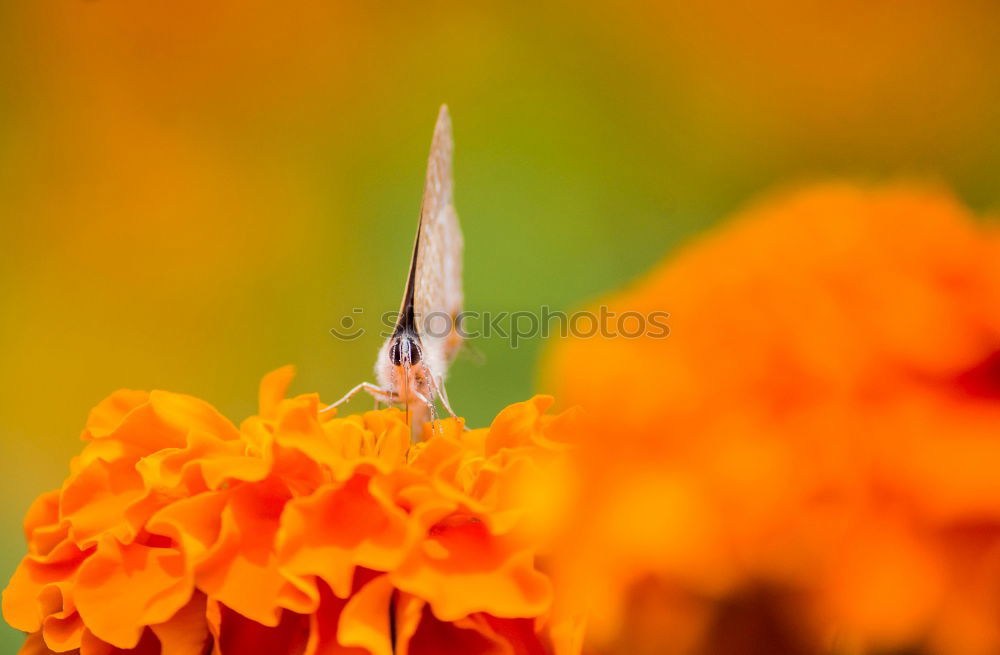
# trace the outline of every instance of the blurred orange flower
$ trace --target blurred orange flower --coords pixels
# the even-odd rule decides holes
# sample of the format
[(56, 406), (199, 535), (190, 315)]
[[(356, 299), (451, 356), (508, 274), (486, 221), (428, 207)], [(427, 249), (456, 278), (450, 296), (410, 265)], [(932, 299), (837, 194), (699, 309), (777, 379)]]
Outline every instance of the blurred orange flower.
[(93, 409), (83, 433), (86, 444), (61, 489), (42, 495), (24, 519), (29, 550), (3, 594), (4, 619), (29, 635), (22, 654), (78, 651), (83, 655), (123, 652), (178, 655), (261, 653), (316, 655), (462, 652), (467, 653), (548, 653), (558, 648), (548, 618), (552, 593), (549, 578), (537, 568), (530, 511), (517, 491), (547, 458), (557, 457), (570, 433), (564, 420), (543, 415), (552, 400), (541, 396), (506, 408), (488, 429), (464, 431), (460, 420), (448, 420), (413, 447), (403, 413), (392, 409), (339, 418), (320, 412), (316, 394), (283, 398), (293, 373), (289, 366), (264, 377), (260, 393), (260, 413), (236, 427), (201, 399), (165, 392), (118, 391)]
[(873, 190), (831, 184), (770, 199), (673, 257), (633, 288), (606, 300), (609, 311), (670, 311), (670, 337), (569, 339), (553, 349), (546, 369), (551, 389), (592, 413), (582, 434), (581, 509), (564, 537), (557, 590), (587, 603), (592, 641), (609, 653), (876, 652), (918, 646), (936, 653), (986, 654), (1000, 651), (1000, 310), (1000, 238), (944, 192), (904, 187)]

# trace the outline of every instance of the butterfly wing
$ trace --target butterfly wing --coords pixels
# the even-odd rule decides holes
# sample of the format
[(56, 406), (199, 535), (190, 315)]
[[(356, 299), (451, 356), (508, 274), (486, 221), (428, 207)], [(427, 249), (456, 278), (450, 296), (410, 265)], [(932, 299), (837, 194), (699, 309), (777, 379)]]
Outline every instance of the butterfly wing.
[(440, 110), (434, 132), (429, 158), (420, 219), (411, 273), (412, 302), (416, 317), (417, 330), (429, 363), (438, 362), (442, 370), (433, 370), (434, 375), (444, 378), (445, 368), (456, 355), (461, 343), (461, 336), (456, 328), (456, 321), (462, 309), (463, 300), (462, 281), (462, 260), (463, 240), (457, 214), (453, 202), (453, 177), (452, 173), (453, 145), (450, 116), (447, 107), (443, 105)]

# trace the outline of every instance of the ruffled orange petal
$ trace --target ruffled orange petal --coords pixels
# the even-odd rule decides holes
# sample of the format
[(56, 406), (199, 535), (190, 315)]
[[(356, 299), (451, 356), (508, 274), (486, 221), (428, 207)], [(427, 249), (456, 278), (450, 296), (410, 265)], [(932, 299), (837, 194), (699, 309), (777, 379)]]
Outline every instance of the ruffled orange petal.
[(427, 538), (408, 560), (390, 574), (395, 584), (402, 590), (428, 600), (438, 618), (444, 621), (454, 621), (474, 612), (485, 612), (501, 617), (537, 616), (545, 612), (551, 601), (551, 586), (547, 578), (535, 569), (531, 552), (518, 552), (504, 539), (490, 534), (483, 522), (475, 517), (454, 515), (434, 525)]
[(181, 433), (200, 432), (211, 434), (223, 440), (238, 439), (240, 435), (236, 427), (210, 404), (203, 400), (187, 395), (162, 391), (152, 391), (149, 398), (150, 404), (161, 421), (169, 428)]
[(141, 637), (145, 626), (167, 621), (188, 602), (194, 587), (193, 575), (184, 569), (183, 554), (175, 547), (152, 547), (137, 543), (122, 545), (109, 536), (100, 538), (96, 551), (80, 566), (74, 597), (77, 608), (87, 627), (99, 638), (120, 648), (134, 648)]
[(358, 648), (341, 645), (337, 639), (338, 628), (342, 611), (347, 601), (334, 595), (325, 583), (320, 582), (318, 586), (320, 598), (318, 610), (310, 616), (310, 634), (304, 655), (369, 655), (368, 651)]
[(169, 619), (162, 623), (152, 625), (149, 627), (160, 643), (161, 647), (160, 655), (204, 655), (206, 646), (210, 638), (210, 633), (206, 618), (206, 597), (201, 593), (196, 592), (187, 604), (179, 610)]
[(388, 576), (380, 576), (368, 582), (347, 601), (340, 616), (337, 632), (337, 640), (342, 646), (357, 647), (372, 655), (393, 655), (393, 648), (390, 635), (389, 612), (391, 599), (395, 590)]
[(72, 476), (63, 487), (60, 506), (61, 516), (69, 523), (71, 536), (76, 543), (85, 548), (95, 544), (99, 536), (112, 533), (123, 544), (132, 541), (140, 529), (145, 516), (135, 517), (135, 522), (122, 521), (127, 509), (138, 503), (148, 495), (140, 475), (136, 472), (134, 463), (128, 460), (108, 462), (98, 458)]
[(259, 386), (258, 398), (259, 414), (262, 418), (269, 419), (275, 418), (278, 405), (286, 397), (287, 391), (295, 374), (295, 367), (291, 365), (286, 365), (268, 373), (263, 378)]
[(35, 554), (46, 554), (65, 537), (58, 531), (59, 516), (60, 490), (54, 490), (41, 495), (32, 503), (27, 512), (23, 524), (23, 531), (29, 546)]
[(553, 396), (536, 395), (531, 400), (511, 405), (504, 409), (492, 422), (485, 444), (485, 451), (487, 455), (492, 455), (504, 448), (514, 448), (532, 445), (541, 433), (541, 418), (554, 402)]
[(16, 655), (53, 655), (54, 652), (47, 646), (40, 632), (29, 634), (19, 650)]
[(340, 463), (343, 458), (339, 452), (336, 442), (327, 438), (318, 419), (319, 401), (317, 396), (311, 394), (283, 402), (277, 414), (275, 429), (275, 441), (283, 447), (297, 450), (315, 462), (329, 467)]
[(404, 512), (371, 492), (369, 475), (358, 474), (341, 485), (330, 485), (310, 496), (290, 501), (282, 518), (282, 529), (278, 544), (278, 557), (282, 571), (287, 575), (299, 577), (317, 576), (325, 581), (339, 597), (345, 598), (350, 594), (355, 566), (384, 571), (395, 567), (401, 559), (406, 545), (412, 538)]
[(289, 497), (287, 489), (278, 481), (270, 480), (265, 482), (242, 485), (233, 489), (228, 502), (221, 515), (221, 527), (217, 541), (210, 547), (196, 568), (198, 587), (206, 593), (247, 618), (267, 626), (276, 626), (282, 615), (281, 608), (286, 607), (307, 612), (314, 610), (316, 599), (302, 594), (280, 574), (274, 550), (274, 539), (278, 530), (281, 513)]
[(229, 499), (230, 491), (219, 491), (202, 493), (189, 498), (183, 498), (164, 507), (151, 517), (146, 526), (149, 533), (166, 537), (176, 543), (185, 555), (188, 566), (196, 566), (200, 564), (211, 547), (217, 542), (221, 528), (221, 516)]
[(83, 633), (85, 629), (83, 621), (75, 610), (64, 611), (51, 614), (44, 619), (42, 633), (46, 643), (53, 651), (64, 652), (80, 647)]
[(114, 430), (129, 413), (136, 408), (148, 402), (149, 392), (123, 389), (115, 392), (95, 406), (89, 413), (83, 437), (85, 439), (95, 439), (105, 436)]
[(226, 479), (259, 480), (266, 476), (268, 469), (267, 462), (254, 458), (244, 457), (245, 447), (241, 440), (224, 440), (208, 433), (193, 431), (187, 435), (185, 445), (181, 448), (166, 448), (144, 457), (134, 465), (142, 477), (145, 488), (177, 494), (191, 495), (209, 489), (218, 488)]
[(45, 555), (29, 555), (23, 558), (3, 593), (3, 617), (12, 627), (27, 632), (35, 632), (39, 630), (45, 617), (52, 613), (65, 610), (64, 589), (71, 588), (79, 568), (90, 552), (78, 549), (72, 542), (64, 542)]

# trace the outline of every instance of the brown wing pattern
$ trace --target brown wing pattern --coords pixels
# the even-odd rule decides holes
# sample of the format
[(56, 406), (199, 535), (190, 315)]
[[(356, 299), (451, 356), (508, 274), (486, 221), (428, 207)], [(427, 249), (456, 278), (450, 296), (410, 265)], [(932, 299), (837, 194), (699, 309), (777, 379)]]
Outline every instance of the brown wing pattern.
[[(452, 171), (453, 145), (450, 116), (446, 105), (442, 106), (436, 124), (430, 152), (418, 234), (413, 284), (413, 304), (416, 315), (418, 333), (425, 351), (438, 355), (438, 361), (445, 365), (454, 357), (461, 342), (460, 336), (454, 329), (454, 321), (462, 309), (463, 300), (462, 283), (462, 259), (463, 241), (457, 215), (453, 203), (453, 180)], [(433, 372), (444, 378), (444, 370)], [(445, 316), (451, 322), (446, 325)], [(445, 333), (448, 326), (452, 329)]]

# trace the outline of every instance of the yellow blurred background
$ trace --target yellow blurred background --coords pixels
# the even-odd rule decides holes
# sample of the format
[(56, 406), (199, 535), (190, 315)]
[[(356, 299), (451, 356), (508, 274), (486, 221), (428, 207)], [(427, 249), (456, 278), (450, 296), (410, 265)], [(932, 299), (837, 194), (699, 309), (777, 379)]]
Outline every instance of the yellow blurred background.
[[(163, 388), (203, 396), (236, 421), (254, 410), (259, 376), (288, 362), (300, 369), (293, 391), (317, 390), (330, 399), (371, 375), (380, 312), (396, 309), (415, 227), (430, 132), (439, 103), (448, 102), (455, 125), (457, 204), (466, 236), (466, 304), (473, 311), (568, 309), (634, 278), (667, 252), (766, 189), (814, 178), (894, 179), (914, 177), (944, 182), (977, 211), (990, 211), (1000, 200), (1000, 6), (992, 2), (680, 2), (412, 3), (112, 0), (67, 0), (57, 3), (8, 3), (0, 9), (0, 193), (3, 199), (0, 281), (2, 388), (0, 567), (6, 580), (24, 551), (20, 520), (34, 496), (61, 483), (88, 409), (115, 388)], [(512, 350), (501, 338), (474, 342), (484, 361), (459, 360), (448, 389), (455, 408), (478, 424), (535, 390), (538, 339)], [(338, 342), (328, 331), (355, 307), (364, 307), (365, 338)], [(4, 627), (0, 648), (11, 653), (22, 637)]]

